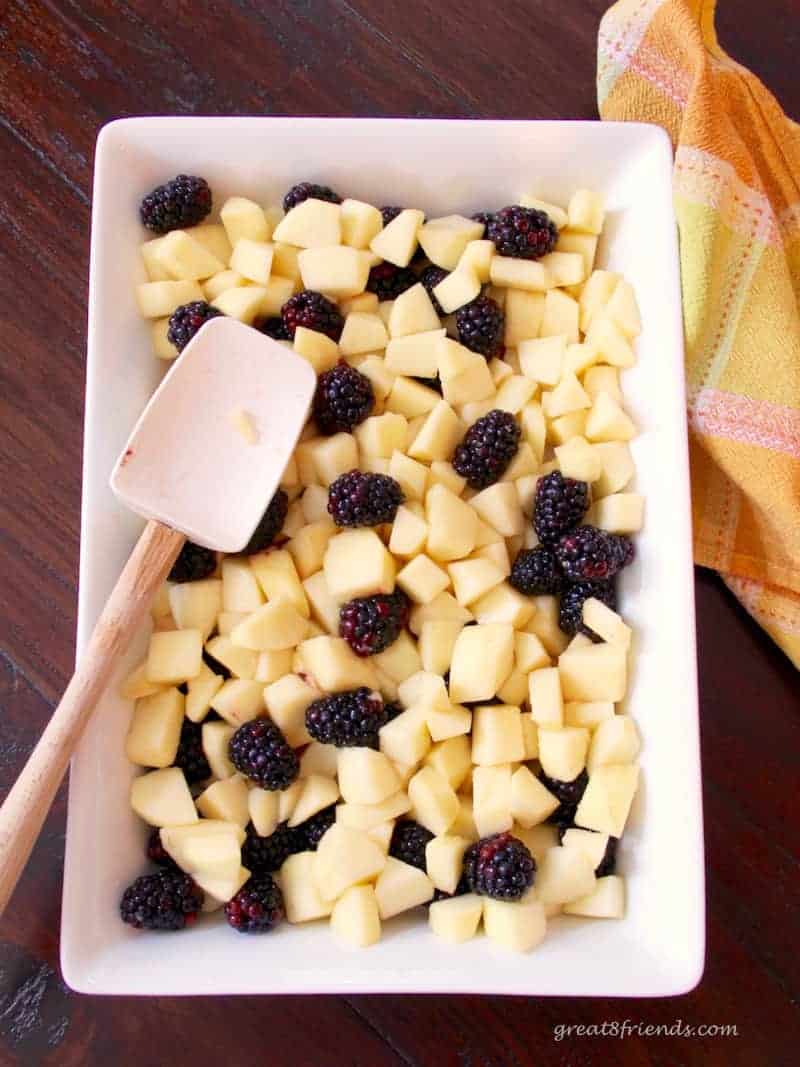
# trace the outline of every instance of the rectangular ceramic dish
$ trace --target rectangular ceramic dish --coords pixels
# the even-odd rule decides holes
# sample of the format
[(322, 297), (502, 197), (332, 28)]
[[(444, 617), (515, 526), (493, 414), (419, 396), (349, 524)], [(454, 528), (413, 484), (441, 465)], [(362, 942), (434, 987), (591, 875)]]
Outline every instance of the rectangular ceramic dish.
[[(138, 247), (143, 238), (137, 208), (143, 193), (180, 172), (201, 174), (211, 183), (217, 207), (234, 192), (271, 204), (299, 179), (321, 181), (367, 202), (418, 206), (431, 215), (496, 208), (529, 191), (558, 204), (583, 185), (602, 191), (609, 211), (597, 263), (623, 273), (635, 286), (644, 322), (637, 367), (625, 373), (625, 402), (642, 431), (634, 445), (638, 490), (646, 495), (646, 526), (637, 540), (638, 557), (621, 582), (623, 614), (635, 631), (632, 682), (626, 704), (643, 734), (642, 783), (620, 852), (620, 868), (627, 878), (629, 901), (625, 920), (554, 919), (544, 943), (529, 954), (509, 954), (482, 937), (454, 947), (433, 936), (422, 917), (388, 923), (381, 942), (365, 951), (345, 949), (321, 923), (282, 927), (266, 938), (241, 938), (220, 922), (202, 922), (185, 933), (167, 936), (136, 932), (120, 923), (117, 908), (121, 889), (143, 869), (144, 828), (128, 807), (128, 790), (134, 772), (122, 748), (131, 710), (112, 687), (87, 732), (72, 765), (61, 941), (62, 972), (73, 990), (101, 994), (219, 994), (405, 992), (650, 996), (677, 994), (694, 987), (702, 972), (704, 953), (704, 881), (688, 468), (677, 242), (671, 195), (671, 151), (665, 132), (653, 126), (608, 123), (240, 118), (144, 118), (114, 122), (102, 131), (97, 146), (92, 233), (78, 647), (82, 648), (141, 526), (117, 504), (107, 483), (113, 462), (162, 372), (134, 300), (134, 284), (144, 278)], [(119, 678), (143, 654), (145, 631), (117, 674)]]

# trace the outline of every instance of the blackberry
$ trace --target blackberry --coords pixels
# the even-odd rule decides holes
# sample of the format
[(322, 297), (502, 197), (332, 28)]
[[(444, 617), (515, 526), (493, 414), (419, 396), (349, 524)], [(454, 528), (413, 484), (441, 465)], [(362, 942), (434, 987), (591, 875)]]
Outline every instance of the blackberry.
[(393, 830), (389, 848), (389, 855), (422, 871), (426, 871), (426, 846), (435, 836), (427, 829), (412, 819), (402, 819), (397, 821)]
[(409, 616), (409, 602), (403, 591), (397, 590), (391, 594), (378, 594), (368, 597), (356, 598), (341, 606), (339, 620), (339, 633), (358, 656), (368, 656), (380, 653), (394, 642), (406, 624)]
[(386, 722), (391, 722), (401, 714), (405, 710), (399, 702), (395, 701), (385, 702)]
[(486, 228), (494, 216), (492, 212), (484, 211), (475, 213), (471, 217), (473, 221), (481, 223)]
[(291, 340), (290, 336), (282, 317), (278, 316), (273, 316), (262, 321), (257, 328), (260, 332), (275, 340)]
[(556, 556), (566, 578), (571, 581), (603, 581), (612, 577), (631, 562), (634, 554), (633, 543), (625, 536), (612, 534), (589, 525), (584, 525), (563, 535), (556, 546)]
[(452, 460), (452, 464), (457, 473), (464, 477), (471, 488), (480, 490), (498, 481), (507, 468), (517, 452), (520, 435), (520, 429), (512, 414), (495, 409), (478, 420), (469, 428), (462, 441), (456, 448)]
[(567, 634), (571, 636), (578, 632), (598, 641), (598, 636), (582, 622), (582, 610), (585, 600), (594, 597), (601, 601), (612, 610), (616, 610), (617, 603), (616, 590), (613, 582), (604, 582), (588, 582), (566, 583), (561, 591), (559, 610), (559, 627)]
[(399, 267), (387, 261), (370, 268), (366, 289), (370, 292), (376, 294), (380, 302), (393, 300), (417, 283), (418, 279), (416, 273), (408, 267)]
[(178, 870), (165, 869), (152, 874), (141, 876), (125, 889), (120, 902), (120, 914), (122, 921), (138, 929), (167, 930), (179, 930), (195, 921), (204, 899), (204, 894), (189, 876)]
[(305, 289), (291, 297), (282, 307), (281, 314), (289, 339), (293, 339), (298, 326), (323, 333), (338, 343), (342, 332), (344, 320), (336, 304), (314, 290)]
[(242, 846), (242, 865), (255, 874), (270, 873), (278, 870), (289, 856), (301, 850), (298, 834), (284, 822), (278, 825), (272, 834), (266, 837), (260, 837), (250, 823), (247, 828), (245, 841)]
[(168, 341), (181, 353), (205, 323), (222, 315), (221, 311), (204, 301), (195, 301), (180, 306), (173, 312), (169, 319), (167, 335)]
[(212, 205), (212, 194), (207, 182), (202, 177), (179, 175), (170, 181), (153, 189), (140, 203), (140, 218), (145, 227), (155, 233), (163, 234), (176, 229), (188, 227), (198, 224), (210, 213)]
[(322, 743), (332, 744), (338, 747), (377, 747), (379, 729), (386, 723), (386, 712), (381, 696), (366, 687), (326, 696), (315, 701), (306, 709), (306, 727), (312, 738)]
[(384, 206), (380, 208), (382, 218), (384, 227), (388, 226), (401, 212), (403, 209), (401, 206)]
[(285, 915), (282, 892), (269, 873), (252, 876), (233, 898), (225, 904), (224, 911), (227, 921), (232, 928), (241, 933), (265, 933), (281, 922)]
[(299, 843), (303, 850), (315, 851), (321, 839), (330, 827), (336, 820), (336, 805), (332, 804), (313, 815), (295, 828)]
[(473, 892), (500, 900), (512, 901), (520, 898), (533, 883), (537, 866), (527, 846), (506, 831), (483, 838), (468, 848), (464, 858), (464, 869), (467, 881)]
[(181, 550), (168, 575), (169, 582), (183, 583), (205, 579), (215, 571), (217, 564), (217, 556), (214, 551), (187, 540)]
[(540, 782), (560, 801), (559, 806), (549, 817), (547, 821), (564, 828), (574, 824), (575, 813), (588, 783), (588, 775), (585, 769), (572, 781), (565, 781), (552, 778), (543, 771), (539, 773)]
[(309, 182), (301, 182), (291, 187), (283, 197), (283, 210), (287, 213), (293, 208), (304, 201), (311, 198), (337, 204), (341, 203), (342, 199), (337, 193), (327, 186)]
[(433, 291), (448, 275), (448, 271), (435, 265), (432, 265), (425, 268), (419, 276), (419, 281), (427, 291), (436, 312), (440, 317), (444, 316), (444, 312), (435, 296)]
[(508, 580), (513, 587), (523, 594), (533, 596), (555, 594), (560, 590), (562, 582), (560, 571), (555, 556), (549, 547), (539, 546), (533, 549), (520, 551), (515, 560)]
[(322, 434), (330, 435), (340, 432), (349, 432), (368, 417), (374, 406), (375, 399), (371, 380), (341, 359), (337, 365), (319, 376), (313, 401), (313, 415)]
[(487, 221), (485, 237), (493, 242), (497, 255), (527, 259), (538, 259), (554, 249), (558, 236), (558, 229), (546, 213), (538, 210), (517, 205), (504, 207)]
[(393, 521), (399, 506), (403, 503), (404, 495), (396, 480), (387, 475), (368, 473), (354, 470), (337, 477), (329, 488), (328, 511), (337, 525), (350, 527), (373, 526)]
[(282, 529), (288, 510), (288, 497), (285, 491), (279, 488), (275, 493), (246, 546), (242, 550), (242, 555), (251, 555), (264, 550), (271, 545)]
[(181, 768), (189, 785), (205, 780), (211, 776), (211, 769), (207, 761), (202, 745), (202, 732), (200, 724), (184, 719), (181, 728), (178, 750), (174, 761), (174, 765)]
[(534, 508), (533, 524), (540, 541), (545, 545), (553, 546), (562, 535), (576, 526), (581, 520), (589, 505), (589, 488), (586, 482), (563, 477), (559, 471), (554, 471), (539, 480), (536, 489)]
[(229, 742), (229, 756), (237, 770), (266, 790), (284, 790), (299, 776), (299, 762), (296, 752), (289, 745), (280, 729), (268, 719), (257, 719), (245, 723), (236, 730)]
[(504, 348), (504, 313), (496, 301), (489, 297), (479, 296), (456, 311), (456, 323), (459, 341), (467, 348), (484, 356), (487, 360), (502, 355)]
[(149, 860), (161, 867), (174, 870), (178, 870), (177, 864), (165, 849), (161, 841), (159, 828), (153, 827), (149, 833), (146, 846), (146, 854)]
[(605, 851), (602, 860), (595, 869), (595, 874), (597, 878), (614, 874), (616, 869), (617, 849), (618, 848), (619, 838), (609, 835)]

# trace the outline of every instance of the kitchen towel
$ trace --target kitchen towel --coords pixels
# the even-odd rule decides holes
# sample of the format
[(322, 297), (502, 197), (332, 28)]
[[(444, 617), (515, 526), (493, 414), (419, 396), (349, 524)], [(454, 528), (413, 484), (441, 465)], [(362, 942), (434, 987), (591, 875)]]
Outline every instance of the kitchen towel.
[(695, 562), (716, 570), (755, 619), (800, 668), (800, 126), (790, 120), (761, 82), (720, 48), (714, 28), (715, 0), (618, 0), (603, 17), (599, 31), (597, 85), (599, 110), (603, 119), (653, 122), (667, 129), (675, 148), (674, 196), (680, 239), (693, 506)]

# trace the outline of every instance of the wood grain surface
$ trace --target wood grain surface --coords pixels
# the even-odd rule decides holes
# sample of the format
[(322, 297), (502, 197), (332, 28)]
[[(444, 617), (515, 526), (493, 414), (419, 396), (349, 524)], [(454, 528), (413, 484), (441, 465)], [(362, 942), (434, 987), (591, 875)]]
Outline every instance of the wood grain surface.
[[(0, 732), (0, 797), (5, 795), (62, 693), (73, 667), (80, 504), (80, 478), (91, 178), (95, 138), (100, 127), (112, 118), (140, 114), (294, 114), (554, 118), (595, 118), (595, 42), (604, 0), (509, 0), (499, 5), (470, 0), (242, 0), (158, 3), (148, 0), (0, 0)], [(241, 1064), (389, 1067), (521, 1067), (530, 1063), (574, 1065), (782, 1065), (797, 1061), (800, 922), (797, 904), (800, 831), (794, 809), (800, 741), (800, 702), (797, 674), (712, 575), (698, 571), (697, 582), (709, 921), (708, 966), (699, 988), (683, 998), (655, 1001), (366, 996), (349, 997), (131, 1000), (81, 997), (67, 992), (58, 973), (58, 938), (65, 807), (63, 790), (0, 927), (0, 1063), (62, 1067)], [(763, 77), (790, 114), (800, 119), (798, 0), (720, 0), (719, 33), (728, 51)], [(556, 1026), (626, 1020), (643, 1024), (734, 1025), (738, 1036), (555, 1037)], [(680, 879), (684, 858), (674, 856), (674, 878)]]

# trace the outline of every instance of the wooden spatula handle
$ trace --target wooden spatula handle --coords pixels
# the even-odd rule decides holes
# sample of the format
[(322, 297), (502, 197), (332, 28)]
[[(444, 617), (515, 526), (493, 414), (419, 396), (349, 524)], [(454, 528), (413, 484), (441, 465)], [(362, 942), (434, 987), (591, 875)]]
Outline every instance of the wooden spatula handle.
[(149, 521), (116, 584), (95, 627), (86, 649), (60, 702), (19, 777), (0, 808), (0, 915), (4, 911), (37, 838), (76, 745), (91, 714), (105, 691), (114, 668), (127, 647), (161, 582), (165, 579), (185, 540), (184, 535), (155, 521)]

